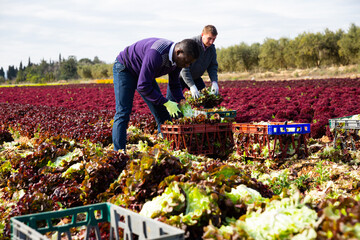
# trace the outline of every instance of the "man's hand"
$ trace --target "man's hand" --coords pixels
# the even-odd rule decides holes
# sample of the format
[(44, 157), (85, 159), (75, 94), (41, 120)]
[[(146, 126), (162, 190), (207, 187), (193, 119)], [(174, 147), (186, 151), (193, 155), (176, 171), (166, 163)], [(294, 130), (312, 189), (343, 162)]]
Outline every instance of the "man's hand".
[(194, 85), (190, 87), (190, 90), (193, 98), (195, 99), (199, 98), (200, 95), (198, 90), (196, 86), (197, 85)]
[(217, 95), (218, 95), (219, 91), (219, 87), (217, 82), (215, 81), (212, 82), (211, 92)]
[(164, 105), (169, 113), (171, 117), (175, 117), (179, 114), (177, 113), (181, 113), (180, 109), (178, 107), (177, 103), (173, 101), (169, 101), (171, 100), (167, 101)]

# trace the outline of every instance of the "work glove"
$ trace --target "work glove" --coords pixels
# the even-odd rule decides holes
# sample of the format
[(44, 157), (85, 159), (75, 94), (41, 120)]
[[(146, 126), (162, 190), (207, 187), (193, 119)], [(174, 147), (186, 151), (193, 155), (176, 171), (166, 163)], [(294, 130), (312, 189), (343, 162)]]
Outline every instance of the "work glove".
[(178, 107), (177, 103), (173, 101), (169, 101), (171, 100), (167, 101), (164, 105), (169, 113), (171, 117), (175, 117), (180, 113), (181, 113), (180, 109)]
[(217, 95), (218, 95), (219, 91), (219, 87), (217, 82), (215, 81), (213, 81), (212, 84), (211, 88), (211, 92)]
[(195, 99), (199, 98), (200, 94), (196, 86), (197, 85), (194, 85), (190, 87), (190, 90), (193, 98)]

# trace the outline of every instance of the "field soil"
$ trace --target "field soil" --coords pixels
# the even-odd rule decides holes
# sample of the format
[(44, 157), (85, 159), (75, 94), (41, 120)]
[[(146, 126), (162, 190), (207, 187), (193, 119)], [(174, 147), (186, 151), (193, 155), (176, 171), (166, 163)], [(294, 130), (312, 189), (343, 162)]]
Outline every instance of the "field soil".
[[(218, 73), (219, 80), (290, 80), (303, 79), (336, 78), (360, 78), (360, 65), (350, 65), (348, 66), (331, 67), (321, 68), (297, 69), (293, 69), (273, 71), (267, 71), (237, 72)], [(204, 76), (204, 80), (209, 80), (208, 76)]]

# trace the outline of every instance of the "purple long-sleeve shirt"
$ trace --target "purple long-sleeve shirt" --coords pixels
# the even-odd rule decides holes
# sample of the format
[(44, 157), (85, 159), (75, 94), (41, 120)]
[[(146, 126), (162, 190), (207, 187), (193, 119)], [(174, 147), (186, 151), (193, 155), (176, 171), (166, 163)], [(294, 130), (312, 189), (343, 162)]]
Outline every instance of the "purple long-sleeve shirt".
[(146, 98), (150, 101), (156, 104), (163, 104), (168, 101), (162, 94), (157, 91), (154, 91), (153, 82), (156, 81), (155, 78), (168, 74), (169, 78), (169, 86), (173, 95), (178, 102), (184, 98), (179, 80), (179, 76), (181, 69), (172, 63), (171, 55), (169, 59), (170, 48), (174, 43), (171, 41), (165, 39), (155, 38), (147, 38), (139, 41), (130, 46), (126, 47), (124, 51), (121, 51), (117, 57), (118, 61), (125, 65), (128, 70), (137, 78), (137, 90)]

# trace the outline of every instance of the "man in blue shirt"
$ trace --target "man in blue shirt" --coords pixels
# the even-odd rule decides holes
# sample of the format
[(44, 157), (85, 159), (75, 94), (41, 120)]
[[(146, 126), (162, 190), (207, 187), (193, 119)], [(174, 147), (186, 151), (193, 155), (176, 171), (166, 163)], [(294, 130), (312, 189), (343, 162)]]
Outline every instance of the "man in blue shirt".
[[(207, 71), (212, 84), (211, 89), (213, 93), (217, 94), (219, 93), (218, 78), (218, 66), (216, 50), (214, 42), (218, 34), (216, 28), (212, 25), (208, 25), (203, 28), (202, 34), (192, 38), (192, 39), (196, 41), (200, 48), (200, 55), (198, 59), (192, 64), (188, 67), (181, 70), (180, 77), (180, 81), (183, 89), (190, 89), (193, 98), (199, 98), (199, 91), (205, 88), (205, 84), (202, 78), (201, 78), (205, 71)], [(168, 86), (167, 93), (167, 98), (171, 100), (175, 99), (173, 93)]]
[[(155, 38), (147, 38), (139, 41), (121, 51), (117, 57), (113, 68), (114, 86), (116, 105), (116, 113), (114, 119), (112, 137), (114, 146), (114, 150), (126, 149), (126, 133), (132, 109), (133, 101), (135, 90), (137, 90), (147, 104), (157, 123), (159, 132), (160, 132), (160, 125), (167, 120), (171, 120), (170, 115), (175, 117), (179, 111), (177, 104), (182, 99), (184, 99), (179, 79), (179, 74), (182, 68), (190, 66), (199, 56), (199, 51), (198, 46), (194, 40), (186, 39), (177, 43), (165, 39)], [(168, 88), (173, 92), (173, 100), (171, 101), (165, 98), (162, 94), (155, 78), (166, 74), (168, 74), (169, 78)]]

